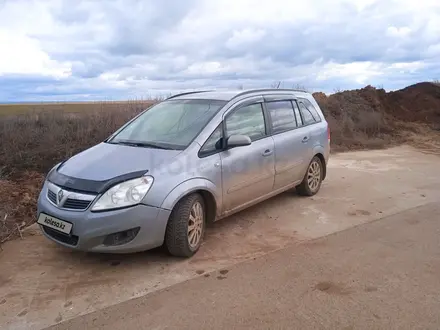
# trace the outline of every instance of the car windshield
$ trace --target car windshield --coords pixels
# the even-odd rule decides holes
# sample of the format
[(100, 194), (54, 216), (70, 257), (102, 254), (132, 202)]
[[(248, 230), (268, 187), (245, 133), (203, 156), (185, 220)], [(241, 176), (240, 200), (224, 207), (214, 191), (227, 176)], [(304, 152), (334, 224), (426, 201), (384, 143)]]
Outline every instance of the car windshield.
[(186, 148), (215, 114), (226, 102), (217, 100), (168, 100), (160, 103), (152, 107), (129, 124), (107, 142), (115, 144), (123, 144), (142, 147), (166, 149), (177, 149), (182, 150)]

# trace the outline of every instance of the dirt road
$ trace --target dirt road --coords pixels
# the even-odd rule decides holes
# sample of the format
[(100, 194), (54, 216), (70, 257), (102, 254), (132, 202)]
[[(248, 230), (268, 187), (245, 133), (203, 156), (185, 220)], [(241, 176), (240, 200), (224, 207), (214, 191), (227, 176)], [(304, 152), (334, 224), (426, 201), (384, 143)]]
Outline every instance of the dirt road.
[[(386, 150), (345, 153), (332, 156), (329, 166), (328, 175), (319, 194), (312, 198), (301, 198), (290, 191), (215, 224), (208, 230), (204, 245), (196, 256), (189, 260), (172, 259), (159, 251), (155, 251), (126, 256), (89, 255), (60, 248), (45, 239), (34, 228), (27, 231), (23, 240), (16, 240), (4, 245), (0, 257), (0, 328), (15, 329), (39, 329), (139, 297), (194, 278), (198, 281), (218, 281), (217, 276), (230, 277), (226, 274), (204, 277), (208, 273), (228, 269), (233, 265), (256, 258), (255, 262), (269, 261), (273, 254), (267, 254), (290, 246), (290, 255), (279, 265), (291, 265), (292, 250), (311, 240), (423, 205), (440, 202), (440, 157), (408, 147), (399, 147)], [(153, 308), (161, 313), (165, 310), (173, 312), (164, 302)], [(348, 267), (348, 259), (340, 262)], [(348, 252), (357, 248), (346, 246)], [(314, 309), (313, 304), (303, 307)], [(432, 290), (440, 290), (439, 285)], [(255, 285), (256, 295), (259, 288)], [(172, 288), (177, 290), (181, 285)]]
[(440, 279), (438, 275), (440, 271), (440, 203), (433, 203), (322, 238), (277, 251), (266, 256), (211, 273), (208, 277), (197, 278), (151, 295), (125, 302), (54, 327), (53, 330), (113, 329), (329, 329), (439, 329), (440, 325)]

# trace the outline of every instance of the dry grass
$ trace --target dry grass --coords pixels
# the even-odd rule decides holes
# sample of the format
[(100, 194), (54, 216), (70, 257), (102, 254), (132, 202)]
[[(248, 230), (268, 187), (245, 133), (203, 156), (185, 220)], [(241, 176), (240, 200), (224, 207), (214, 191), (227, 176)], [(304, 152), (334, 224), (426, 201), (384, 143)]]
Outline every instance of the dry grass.
[(143, 100), (139, 101), (135, 100), (136, 101), (118, 101), (96, 102), (72, 102), (32, 103), (8, 104), (0, 104), (0, 116), (7, 116), (43, 112), (51, 112), (74, 113), (102, 111), (112, 111), (117, 110), (123, 107), (143, 106), (144, 108), (149, 106), (156, 101), (148, 100)]
[(2, 143), (0, 149), (0, 163), (2, 167), (0, 171), (3, 175), (12, 176), (20, 175), (24, 171), (33, 171), (44, 173), (57, 162), (62, 160), (103, 140), (127, 121), (147, 107), (142, 103), (127, 103), (116, 106), (112, 104), (112, 108), (98, 107), (93, 111), (74, 113), (55, 111), (33, 112), (18, 116), (0, 118), (0, 139)]

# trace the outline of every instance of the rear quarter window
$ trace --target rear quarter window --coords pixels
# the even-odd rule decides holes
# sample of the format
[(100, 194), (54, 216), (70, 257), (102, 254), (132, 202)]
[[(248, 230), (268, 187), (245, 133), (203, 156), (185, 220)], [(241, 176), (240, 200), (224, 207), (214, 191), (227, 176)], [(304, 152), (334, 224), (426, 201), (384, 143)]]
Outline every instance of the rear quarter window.
[(307, 109), (311, 114), (316, 122), (320, 122), (321, 120), (321, 118), (318, 111), (317, 110), (309, 100), (305, 99), (301, 99), (300, 101), (304, 104)]

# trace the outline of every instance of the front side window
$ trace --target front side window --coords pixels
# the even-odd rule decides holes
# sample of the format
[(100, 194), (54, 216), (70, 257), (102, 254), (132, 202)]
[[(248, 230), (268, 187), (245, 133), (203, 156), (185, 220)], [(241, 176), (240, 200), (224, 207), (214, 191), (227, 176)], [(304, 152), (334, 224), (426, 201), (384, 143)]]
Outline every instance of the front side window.
[(227, 136), (236, 135), (245, 135), (249, 136), (252, 141), (254, 141), (266, 136), (265, 124), (263, 112), (262, 105), (261, 103), (257, 103), (241, 107), (230, 115), (226, 117), (226, 128)]
[(269, 113), (271, 119), (272, 129), (273, 133), (277, 133), (282, 132), (293, 129), (297, 127), (294, 110), (291, 101), (275, 101), (266, 103), (266, 107)]
[(107, 142), (117, 144), (123, 144), (156, 148), (171, 149), (177, 149), (181, 150), (185, 149), (200, 132), (215, 114), (226, 102), (214, 100), (168, 100), (160, 103), (154, 106), (133, 121)]

